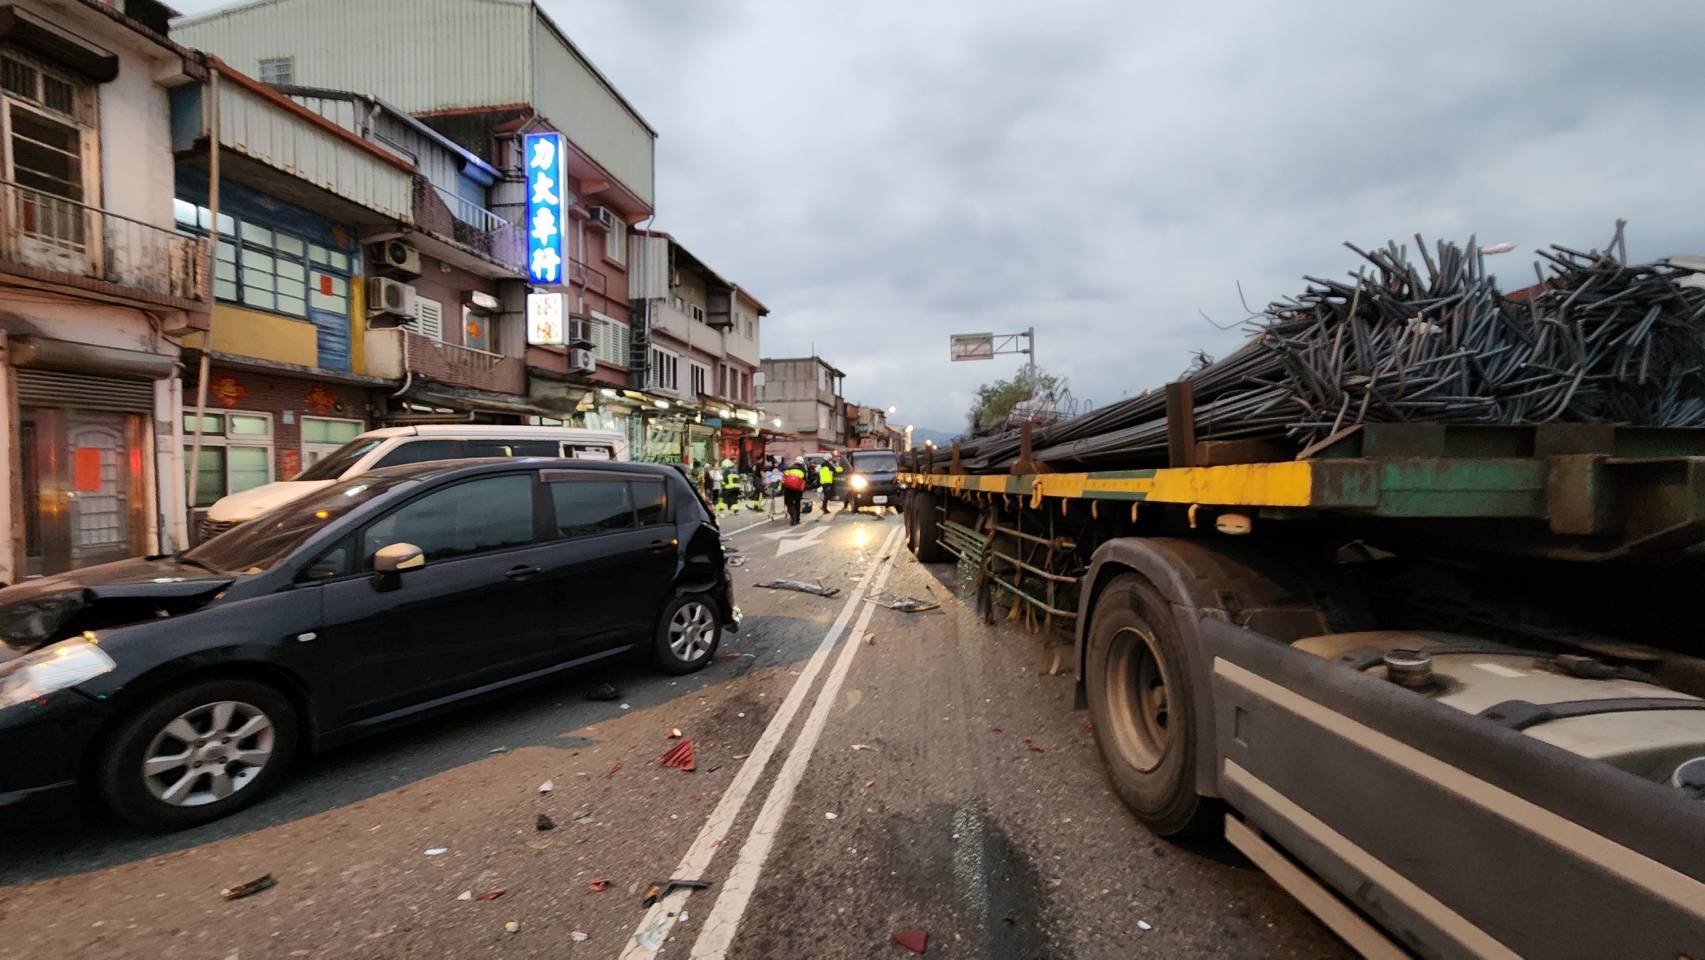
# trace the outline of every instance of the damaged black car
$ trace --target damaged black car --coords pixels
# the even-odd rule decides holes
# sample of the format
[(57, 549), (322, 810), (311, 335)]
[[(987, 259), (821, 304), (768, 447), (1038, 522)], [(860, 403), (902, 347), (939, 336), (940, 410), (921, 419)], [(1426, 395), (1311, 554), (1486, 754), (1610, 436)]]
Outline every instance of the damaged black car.
[(738, 622), (718, 532), (686, 480), (673, 469), (649, 464), (510, 459), (416, 464), (365, 474), (279, 508), (180, 555), (140, 558), (92, 567), (0, 590), (0, 808), (9, 815), (62, 809), (86, 791), (138, 826), (171, 830), (210, 821), (253, 803), (278, 784), (298, 751), (317, 751), (572, 669), (641, 648), (667, 672), (688, 673), (713, 661), (722, 630)]

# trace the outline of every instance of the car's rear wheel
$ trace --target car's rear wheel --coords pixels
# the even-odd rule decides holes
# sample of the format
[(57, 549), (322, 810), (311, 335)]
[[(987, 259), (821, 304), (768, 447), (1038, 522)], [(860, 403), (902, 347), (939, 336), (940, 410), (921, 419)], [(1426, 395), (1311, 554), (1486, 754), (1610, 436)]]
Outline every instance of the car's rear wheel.
[(193, 683), (157, 697), (118, 727), (100, 758), (97, 782), (104, 801), (123, 818), (150, 830), (181, 829), (218, 819), (257, 802), (273, 789), (284, 774), (297, 745), (298, 721), (288, 697), (266, 684), (244, 679), (216, 679)]
[(659, 621), (653, 649), (654, 658), (665, 671), (676, 674), (685, 674), (702, 668), (712, 661), (720, 641), (721, 619), (714, 601), (702, 594), (687, 594), (674, 598), (664, 609)]

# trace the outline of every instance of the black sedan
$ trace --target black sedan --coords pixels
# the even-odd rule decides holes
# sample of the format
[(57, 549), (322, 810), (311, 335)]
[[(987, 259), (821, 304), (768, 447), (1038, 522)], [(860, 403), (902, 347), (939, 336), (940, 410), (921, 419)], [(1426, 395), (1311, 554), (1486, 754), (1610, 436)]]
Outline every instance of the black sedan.
[(84, 784), (126, 819), (149, 828), (180, 828), (212, 820), (255, 802), (276, 785), (297, 750), (321, 750), (491, 694), (641, 648), (667, 672), (686, 673), (711, 663), (723, 628), (738, 622), (717, 528), (686, 480), (675, 470), (650, 464), (508, 459), (415, 464), (365, 474), (279, 508), (181, 555), (140, 558), (85, 569), (0, 590), (0, 811), (60, 806)]

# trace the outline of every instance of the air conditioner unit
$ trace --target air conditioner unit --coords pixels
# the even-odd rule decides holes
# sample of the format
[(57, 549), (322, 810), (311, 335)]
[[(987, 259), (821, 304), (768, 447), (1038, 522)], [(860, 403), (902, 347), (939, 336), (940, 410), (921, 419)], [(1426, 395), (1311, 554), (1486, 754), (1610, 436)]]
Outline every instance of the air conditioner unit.
[(367, 306), (370, 313), (405, 318), (414, 318), (416, 311), (416, 292), (413, 286), (390, 278), (377, 277), (368, 279), (367, 294)]
[(618, 219), (616, 214), (607, 207), (594, 205), (588, 209), (589, 219), (596, 225), (602, 226), (605, 230), (613, 230)]
[(589, 348), (594, 345), (594, 334), (593, 325), (595, 321), (589, 317), (581, 315), (570, 315), (568, 323), (566, 343), (571, 347), (584, 347)]
[(578, 348), (568, 350), (568, 365), (570, 372), (585, 373), (593, 373), (596, 369), (596, 361), (592, 350)]
[(379, 244), (379, 258), (386, 268), (418, 277), (421, 272), (420, 257), (419, 252), (400, 239), (392, 239)]

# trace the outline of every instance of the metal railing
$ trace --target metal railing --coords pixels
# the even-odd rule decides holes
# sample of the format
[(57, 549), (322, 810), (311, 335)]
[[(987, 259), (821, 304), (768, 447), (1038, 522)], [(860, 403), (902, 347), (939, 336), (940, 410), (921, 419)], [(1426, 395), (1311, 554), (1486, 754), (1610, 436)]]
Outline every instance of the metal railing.
[(459, 220), (483, 232), (494, 233), (511, 225), (509, 220), (465, 198), (454, 192), (434, 183), (433, 188), (439, 195), (454, 216)]
[(413, 347), (417, 349), (425, 348), (437, 352), (446, 367), (476, 373), (484, 373), (490, 371), (507, 358), (502, 354), (465, 346), (445, 343), (416, 334), (417, 340)]
[(183, 299), (206, 299), (199, 287), (203, 245), (199, 240), (64, 197), (39, 191), (10, 181), (0, 180), (0, 204), (4, 217), (4, 229), (0, 233), (0, 260), (40, 270), (72, 275)]

